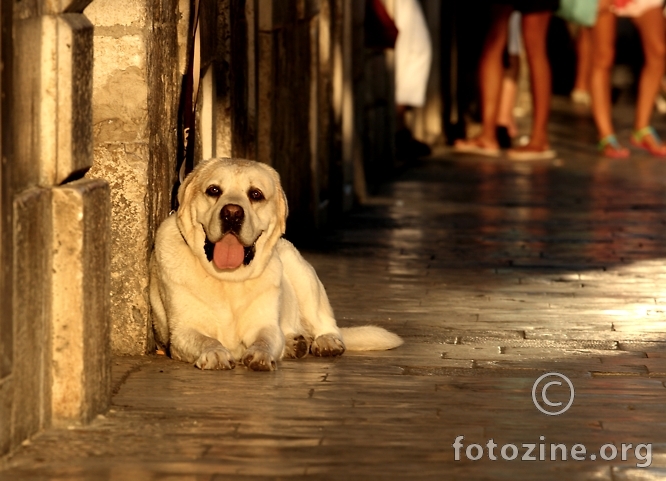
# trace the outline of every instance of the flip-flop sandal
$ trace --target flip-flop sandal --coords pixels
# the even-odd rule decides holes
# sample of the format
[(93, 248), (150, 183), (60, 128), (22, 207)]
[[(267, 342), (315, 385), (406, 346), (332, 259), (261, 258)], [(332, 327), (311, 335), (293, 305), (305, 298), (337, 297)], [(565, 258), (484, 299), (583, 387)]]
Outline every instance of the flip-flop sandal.
[(491, 157), (497, 157), (501, 154), (499, 148), (495, 148), (487, 147), (480, 145), (476, 139), (466, 140), (456, 142), (453, 147), (453, 151), (457, 153), (473, 154)]
[(556, 158), (556, 151), (551, 149), (537, 150), (532, 150), (512, 149), (507, 152), (507, 157), (511, 160), (520, 161), (543, 160), (550, 160)]
[(597, 146), (598, 150), (603, 156), (616, 159), (629, 157), (630, 153), (628, 149), (620, 145), (615, 135), (611, 134), (600, 140)]
[[(653, 127), (647, 126), (632, 133), (630, 140), (632, 145), (648, 152), (652, 155), (658, 157), (666, 157), (666, 145), (663, 144)], [(654, 144), (647, 141), (645, 137), (652, 136)]]

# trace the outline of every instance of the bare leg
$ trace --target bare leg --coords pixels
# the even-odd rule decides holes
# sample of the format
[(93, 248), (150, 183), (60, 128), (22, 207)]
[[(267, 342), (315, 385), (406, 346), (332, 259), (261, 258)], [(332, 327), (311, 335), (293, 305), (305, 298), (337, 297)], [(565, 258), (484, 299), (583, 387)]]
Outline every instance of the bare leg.
[(590, 88), (592, 99), (592, 112), (600, 140), (614, 133), (612, 122), (610, 74), (615, 54), (614, 44), (616, 31), (616, 16), (607, 9), (599, 12), (595, 26), (591, 28), (592, 40), (592, 62), (590, 78)]
[(467, 141), (458, 141), (455, 145), (463, 145), (471, 142), (484, 147), (497, 149), (498, 145), (495, 132), (504, 70), (502, 62), (503, 51), (507, 41), (509, 16), (512, 12), (512, 8), (508, 6), (498, 6), (493, 8), (493, 22), (485, 41), (480, 61), (479, 72), (479, 77), (482, 119), (482, 132), (477, 138)]
[(592, 45), (592, 62), (590, 78), (590, 89), (592, 100), (592, 112), (600, 140), (599, 148), (603, 155), (613, 158), (627, 158), (631, 152), (619, 144), (614, 134), (614, 128), (612, 122), (611, 87), (610, 76), (615, 54), (616, 17), (610, 10), (604, 8), (599, 11), (596, 25), (591, 29)]
[(525, 150), (544, 150), (548, 148), (548, 140), (547, 127), (550, 110), (551, 90), (551, 72), (546, 50), (546, 35), (552, 12), (537, 12), (523, 15), (523, 30), (525, 50), (530, 68), (530, 78), (533, 101), (533, 122), (531, 138)]
[(481, 59), (479, 74), (479, 79), (481, 87), (482, 119), (482, 137), (490, 143), (496, 145), (495, 133), (497, 116), (500, 101), (504, 70), (502, 57), (507, 40), (508, 30), (508, 20), (512, 9), (503, 8), (498, 10), (485, 43)]
[(591, 30), (587, 27), (580, 26), (576, 40), (577, 59), (576, 66), (576, 75), (574, 87), (574, 91), (589, 93), (589, 85), (591, 66), (591, 49), (592, 45), (591, 34)]
[[(645, 60), (639, 82), (634, 129), (637, 131), (650, 125), (650, 121), (655, 98), (659, 92), (661, 79), (664, 73), (664, 63), (666, 52), (664, 32), (664, 19), (661, 9), (657, 7), (649, 10), (639, 17), (635, 18), (634, 22), (641, 36)], [(658, 141), (649, 133), (644, 137), (644, 141), (653, 147), (659, 146)]]
[(500, 102), (497, 117), (497, 125), (506, 127), (508, 132), (511, 137), (517, 136), (517, 128), (513, 114), (517, 93), (517, 84), (520, 68), (520, 57), (516, 55), (509, 55), (509, 68), (505, 70), (503, 79)]

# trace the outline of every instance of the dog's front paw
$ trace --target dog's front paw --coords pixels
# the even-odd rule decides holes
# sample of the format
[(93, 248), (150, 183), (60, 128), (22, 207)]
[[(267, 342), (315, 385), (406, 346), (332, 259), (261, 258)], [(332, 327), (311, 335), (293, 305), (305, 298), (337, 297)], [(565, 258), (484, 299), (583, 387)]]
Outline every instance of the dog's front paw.
[(253, 343), (247, 350), (243, 356), (241, 362), (250, 369), (256, 371), (272, 371), (277, 369), (276, 361), (270, 353)]
[(221, 346), (206, 351), (201, 354), (195, 363), (195, 366), (203, 370), (232, 370), (235, 366), (235, 362), (232, 356), (228, 350)]
[(301, 358), (305, 356), (309, 352), (310, 346), (309, 342), (304, 336), (300, 335), (292, 335), (286, 337), (285, 342), (285, 346), (283, 354), (283, 357), (288, 358)]
[(316, 338), (311, 345), (311, 352), (314, 356), (325, 357), (330, 357), (342, 355), (345, 351), (345, 347), (340, 337), (334, 334), (325, 334)]

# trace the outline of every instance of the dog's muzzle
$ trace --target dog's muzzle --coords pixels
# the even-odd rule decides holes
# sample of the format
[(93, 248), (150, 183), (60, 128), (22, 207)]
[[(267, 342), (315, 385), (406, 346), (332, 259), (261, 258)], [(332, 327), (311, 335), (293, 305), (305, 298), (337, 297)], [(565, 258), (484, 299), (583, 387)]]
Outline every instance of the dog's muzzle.
[(234, 204), (228, 204), (223, 206), (220, 212), (220, 217), (222, 224), (222, 232), (225, 234), (230, 232), (239, 235), (241, 230), (244, 218), (244, 211), (241, 206)]
[[(241, 206), (234, 204), (226, 204), (220, 211), (220, 219), (221, 223), (222, 237), (228, 235), (232, 235), (239, 239), (244, 219), (244, 211)], [(255, 252), (256, 238), (252, 245), (247, 246), (243, 244), (243, 265), (249, 265), (254, 258)], [(206, 237), (204, 244), (204, 251), (209, 262), (213, 261), (215, 254), (215, 242), (213, 242)]]

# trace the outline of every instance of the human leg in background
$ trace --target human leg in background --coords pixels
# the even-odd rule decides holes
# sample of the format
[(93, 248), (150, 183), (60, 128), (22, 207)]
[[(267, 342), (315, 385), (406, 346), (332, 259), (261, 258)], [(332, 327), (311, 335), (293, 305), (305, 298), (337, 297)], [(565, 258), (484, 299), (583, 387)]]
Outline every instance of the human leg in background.
[(597, 128), (599, 139), (599, 151), (606, 156), (616, 158), (621, 158), (629, 156), (629, 151), (617, 142), (612, 121), (611, 92), (611, 79), (610, 75), (614, 60), (615, 52), (616, 16), (607, 8), (601, 8), (598, 14), (597, 22), (591, 29), (592, 57), (590, 79), (590, 89), (592, 101), (592, 110), (593, 118)]
[(645, 149), (653, 155), (666, 156), (666, 146), (660, 140), (650, 125), (655, 98), (659, 92), (661, 80), (664, 74), (664, 67), (666, 51), (666, 40), (664, 36), (665, 27), (663, 14), (660, 6), (649, 9), (637, 17), (633, 18), (634, 23), (639, 31), (643, 47), (645, 62), (639, 79), (638, 94), (636, 106), (634, 129), (632, 136), (632, 144)]
[(509, 153), (509, 157), (517, 160), (540, 159), (552, 158), (556, 153), (549, 148), (547, 128), (550, 110), (551, 92), (551, 72), (546, 50), (546, 36), (552, 12), (548, 11), (540, 11), (531, 13), (524, 13), (522, 23), (525, 49), (530, 71), (530, 79), (533, 104), (533, 116), (531, 137), (527, 145), (513, 149)]
[(511, 15), (509, 21), (508, 39), (506, 53), (506, 61), (501, 90), (501, 94), (497, 117), (496, 135), (500, 148), (511, 148), (512, 140), (518, 133), (518, 131), (513, 113), (517, 96), (517, 86), (520, 70), (520, 54), (522, 50), (521, 33), (521, 16), (520, 12), (514, 11)]
[(459, 152), (470, 152), (493, 156), (499, 155), (499, 146), (496, 136), (497, 116), (502, 85), (504, 69), (502, 59), (503, 52), (507, 41), (508, 25), (509, 16), (514, 9), (508, 5), (494, 5), (493, 10), (493, 20), (485, 41), (479, 65), (479, 80), (481, 107), (482, 132), (476, 138), (465, 140), (458, 140), (454, 145), (454, 149)]
[(591, 102), (589, 86), (591, 63), (591, 30), (587, 27), (579, 26), (576, 37), (576, 74), (574, 87), (571, 93), (571, 98), (574, 103), (589, 106)]

